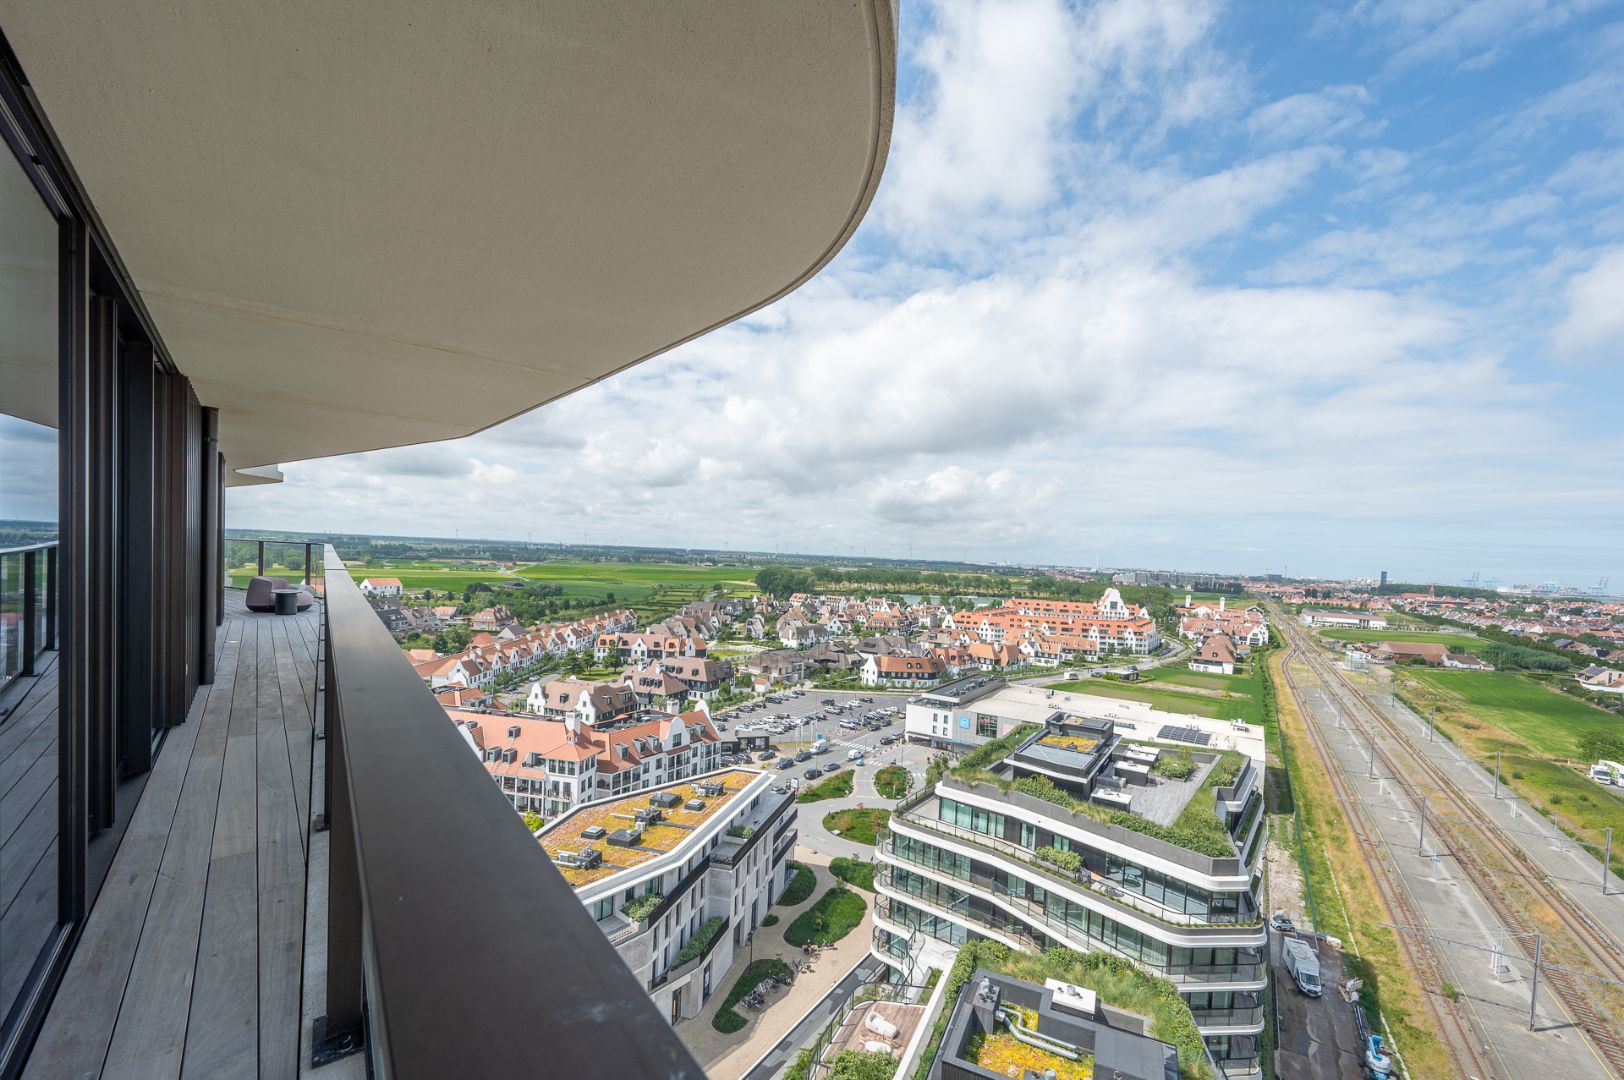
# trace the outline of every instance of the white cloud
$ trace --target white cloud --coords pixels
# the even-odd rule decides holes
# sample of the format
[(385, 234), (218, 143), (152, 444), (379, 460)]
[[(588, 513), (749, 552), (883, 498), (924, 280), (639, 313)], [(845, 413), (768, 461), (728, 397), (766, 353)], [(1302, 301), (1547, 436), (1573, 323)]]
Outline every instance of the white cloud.
[(1366, 88), (1352, 84), (1327, 87), (1318, 93), (1300, 93), (1270, 103), (1258, 109), (1248, 118), (1247, 125), (1254, 139), (1266, 146), (1302, 142), (1331, 142), (1348, 135), (1371, 139), (1381, 133), (1386, 122), (1368, 119), (1368, 111), (1374, 100)]
[(1589, 268), (1572, 276), (1566, 288), (1567, 314), (1553, 334), (1559, 352), (1571, 357), (1610, 357), (1615, 360), (1624, 353), (1624, 246), (1603, 252)]

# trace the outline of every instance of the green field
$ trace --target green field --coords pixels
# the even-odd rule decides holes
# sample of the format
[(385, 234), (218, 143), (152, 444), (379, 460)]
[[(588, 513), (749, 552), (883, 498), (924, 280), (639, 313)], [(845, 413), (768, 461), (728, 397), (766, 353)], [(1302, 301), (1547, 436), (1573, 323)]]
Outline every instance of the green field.
[(1592, 732), (1618, 732), (1619, 720), (1611, 714), (1517, 674), (1502, 672), (1485, 673), (1411, 668), (1393, 672), (1408, 703), (1426, 716), (1436, 706), (1439, 728), (1471, 757), (1492, 770), (1496, 753), (1500, 754), (1502, 781), (1585, 843), (1598, 857), (1601, 831), (1609, 827), (1624, 836), (1624, 801), (1567, 764), (1573, 760), (1581, 769), (1590, 763), (1577, 761), (1579, 737)]
[(1226, 692), (1249, 697), (1257, 691), (1254, 681), (1246, 674), (1227, 675), (1195, 672), (1182, 665), (1167, 665), (1163, 667), (1142, 672), (1140, 680), (1173, 685), (1169, 688), (1184, 686), (1221, 693)]
[(1407, 672), (1433, 689), (1440, 705), (1468, 712), (1481, 722), (1495, 726), (1535, 750), (1556, 758), (1578, 758), (1578, 738), (1590, 732), (1617, 732), (1621, 724), (1616, 716), (1544, 686), (1514, 673), (1413, 669)]
[[(379, 559), (349, 563), (347, 568), (357, 582), (367, 577), (397, 577), (409, 594), (431, 589), (437, 594), (454, 593), (459, 600), (464, 589), (475, 583), (533, 582), (560, 586), (565, 598), (591, 604), (626, 603), (635, 607), (644, 623), (667, 616), (679, 606), (719, 591), (725, 595), (746, 596), (755, 593), (751, 567), (707, 567), (679, 564), (612, 563), (553, 561), (522, 565), (511, 571), (495, 567), (473, 567), (450, 560)], [(244, 587), (257, 570), (252, 566), (240, 566), (230, 571), (234, 587)], [(302, 548), (299, 568), (266, 566), (271, 576), (298, 576), (302, 571)], [(268, 549), (268, 561), (280, 553)]]
[[(1253, 724), (1263, 724), (1264, 708), (1259, 687), (1249, 673), (1229, 676), (1192, 672), (1182, 665), (1169, 665), (1142, 672), (1141, 681), (1133, 683), (1094, 678), (1051, 684), (1049, 688), (1146, 703), (1162, 710), (1224, 720), (1238, 719)], [(1208, 693), (1190, 692), (1186, 689), (1227, 692), (1234, 696), (1223, 697)]]
[(1366, 642), (1387, 641), (1409, 643), (1432, 643), (1441, 644), (1453, 651), (1467, 652), (1480, 648), (1490, 643), (1482, 639), (1459, 634), (1396, 630), (1372, 630), (1334, 628), (1317, 631), (1324, 637), (1350, 642)]

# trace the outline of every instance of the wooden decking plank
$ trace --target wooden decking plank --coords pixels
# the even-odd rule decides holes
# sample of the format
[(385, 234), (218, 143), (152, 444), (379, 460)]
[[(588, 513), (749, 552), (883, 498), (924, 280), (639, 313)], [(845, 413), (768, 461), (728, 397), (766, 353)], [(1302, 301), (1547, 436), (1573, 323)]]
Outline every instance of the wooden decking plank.
[(201, 929), (182, 1077), (256, 1076), (258, 1009), (257, 796), (258, 738), (262, 712), (273, 707), (278, 713), (273, 722), (280, 732), (279, 700), (274, 682), (274, 654), (269, 630), (261, 619), (243, 619), (242, 656), (252, 657), (253, 683), (250, 691), (239, 673), (226, 745)]
[(20, 695), (11, 712), (0, 725), (0, 769), (4, 768), (6, 761), (37, 733), (42, 724), (54, 728), (57, 714), (58, 686), (57, 669), (53, 659), (49, 669), (30, 679), (27, 685), (14, 688), (9, 692)]
[[(126, 988), (143, 961), (141, 945), (147, 945), (146, 963), (168, 959), (173, 950), (164, 944), (163, 923), (179, 920), (183, 914), (170, 889), (151, 910), (161, 866), (171, 887), (186, 870), (178, 858), (186, 846), (185, 830), (170, 843), (191, 780), (191, 799), (201, 798), (200, 778), (194, 775), (198, 746), (209, 729), (211, 718), (223, 729), (235, 664), (236, 648), (220, 635), (216, 682), (195, 697), (187, 722), (169, 733), (140, 799), (28, 1063), (24, 1078), (95, 1078), (101, 1074), (122, 1010)], [(129, 1017), (142, 1034), (151, 1034), (151, 1006), (161, 1004), (161, 992), (146, 993), (147, 1010), (132, 1003)], [(109, 1076), (137, 1074), (114, 1071)]]
[[(229, 624), (222, 627), (223, 644), (213, 686), (201, 717), (195, 722), (192, 749), (151, 900), (103, 1075), (144, 1075), (158, 1078), (179, 1076), (184, 1050), (216, 810), (219, 798), (226, 729), (230, 719), (235, 685), (243, 666), (237, 629)], [(171, 754), (167, 745), (159, 763)]]
[(287, 637), (290, 619), (280, 618), (271, 624), (275, 698), (262, 694), (258, 720), (258, 808), (257, 831), (259, 926), (259, 1075), (263, 1077), (295, 1076), (299, 1061), (300, 993), (303, 957), (306, 816), (297, 794), (302, 786), (308, 799), (308, 761), (301, 776), (296, 757), (308, 753), (309, 719), (302, 697), (302, 681)]
[[(31, 867), (25, 868), (25, 878), (16, 901), (5, 914), (4, 932), (0, 937), (0, 1015), (8, 1013), (58, 919), (57, 862), (48, 848), (42, 851)], [(54, 784), (48, 795), (52, 802), (56, 801), (56, 789)]]
[(0, 828), (7, 832), (0, 840), (0, 920), (10, 933), (10, 923), (4, 920), (37, 861), (56, 841), (58, 830), (58, 809), (57, 789), (58, 755), (55, 745), (39, 757), (30, 773), (0, 800)]

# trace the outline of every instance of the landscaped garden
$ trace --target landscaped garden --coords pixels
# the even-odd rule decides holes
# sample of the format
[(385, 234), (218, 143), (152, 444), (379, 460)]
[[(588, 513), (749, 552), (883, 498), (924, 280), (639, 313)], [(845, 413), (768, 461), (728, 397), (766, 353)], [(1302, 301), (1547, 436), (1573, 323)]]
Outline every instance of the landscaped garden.
[(797, 797), (797, 803), (810, 803), (829, 799), (846, 797), (852, 795), (855, 773), (849, 770), (844, 770), (830, 777), (801, 791)]
[(867, 907), (866, 901), (858, 894), (841, 885), (830, 889), (810, 907), (795, 918), (784, 932), (785, 941), (793, 947), (811, 943), (821, 946), (834, 944), (843, 938), (861, 922)]
[(806, 900), (816, 887), (816, 878), (814, 872), (804, 864), (791, 860), (788, 864), (795, 873), (777, 901), (778, 906), (795, 906)]
[(737, 1013), (735, 1007), (758, 986), (770, 977), (790, 981), (795, 973), (785, 961), (775, 958), (762, 958), (749, 964), (729, 992), (712, 1020), (713, 1028), (725, 1034), (731, 1034), (744, 1028), (748, 1022), (747, 1018)]
[(1010, 1077), (1025, 1076), (1030, 1072), (1043, 1076), (1051, 1069), (1057, 1080), (1093, 1080), (1093, 1058), (1085, 1052), (1075, 1061), (1022, 1042), (1005, 1029), (990, 1035), (978, 1034), (973, 1038), (965, 1056), (966, 1060), (997, 1074)]
[[(1128, 960), (1105, 953), (1082, 953), (1055, 947), (1040, 955), (1023, 952), (990, 940), (972, 941), (960, 948), (943, 989), (949, 1006), (943, 1009), (929, 1037), (913, 1080), (926, 1080), (940, 1050), (954, 999), (979, 967), (1042, 985), (1048, 979), (1056, 979), (1095, 990), (1101, 1003), (1150, 1017), (1149, 1034), (1176, 1047), (1181, 1080), (1212, 1080), (1213, 1073), (1201, 1035), (1188, 1006), (1173, 984), (1144, 972)], [(1044, 1068), (1059, 1066), (1050, 1061)]]
[(832, 834), (855, 843), (873, 845), (877, 843), (879, 833), (887, 827), (890, 815), (888, 809), (860, 807), (835, 811), (825, 815), (822, 821), (824, 828)]
[(835, 877), (853, 886), (874, 893), (874, 879), (877, 867), (872, 862), (842, 857), (838, 857), (831, 860), (830, 871)]
[[(633, 810), (649, 806), (650, 791), (582, 809), (560, 819), (540, 835), (540, 842), (551, 858), (562, 852), (577, 853), (592, 847), (602, 853), (602, 863), (587, 870), (554, 862), (567, 881), (577, 888), (672, 850), (698, 826), (715, 814), (754, 778), (753, 774), (731, 771), (718, 777), (727, 789), (721, 797), (702, 795), (692, 783), (660, 789), (675, 793), (681, 801), (675, 808), (663, 810), (663, 823), (644, 826), (638, 847), (623, 847), (609, 844), (607, 836), (593, 841), (583, 837), (584, 830), (596, 826), (609, 832), (634, 827)], [(684, 808), (690, 799), (704, 802), (704, 810), (692, 811)]]
[(876, 789), (881, 796), (893, 799), (902, 799), (912, 787), (912, 773), (903, 765), (890, 765), (877, 770), (874, 776), (874, 782)]

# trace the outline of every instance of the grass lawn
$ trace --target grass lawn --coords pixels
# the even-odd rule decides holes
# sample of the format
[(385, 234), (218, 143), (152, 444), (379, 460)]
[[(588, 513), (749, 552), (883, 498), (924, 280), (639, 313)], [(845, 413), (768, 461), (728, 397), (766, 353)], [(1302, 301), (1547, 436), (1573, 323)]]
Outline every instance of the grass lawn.
[(1234, 698), (1228, 699), (1179, 692), (1175, 689), (1100, 679), (1087, 679), (1052, 684), (1052, 689), (1146, 703), (1165, 711), (1190, 714), (1216, 719), (1249, 719), (1251, 699)]
[(1418, 631), (1392, 630), (1371, 630), (1348, 628), (1330, 628), (1316, 631), (1324, 637), (1347, 642), (1368, 642), (1387, 641), (1407, 643), (1433, 643), (1443, 645), (1453, 651), (1470, 652), (1490, 644), (1487, 640), (1461, 634)]
[(854, 771), (847, 769), (839, 772), (827, 779), (808, 787), (797, 795), (797, 803), (810, 803), (835, 798), (842, 798), (852, 794), (855, 775)]
[(777, 906), (795, 906), (808, 899), (817, 884), (814, 872), (804, 864), (791, 860), (788, 864), (795, 870), (790, 882), (778, 899)]
[(747, 1018), (737, 1013), (734, 1008), (755, 988), (771, 976), (789, 981), (793, 975), (793, 971), (785, 961), (774, 958), (764, 958), (750, 963), (731, 989), (712, 1021), (714, 1027), (721, 1032), (730, 1034), (747, 1026)]
[(1521, 675), (1507, 672), (1474, 672), (1406, 668), (1393, 671), (1403, 697), (1424, 716), (1436, 705), (1439, 728), (1475, 760), (1492, 769), (1495, 752), (1501, 753), (1502, 781), (1576, 835), (1599, 857), (1599, 832), (1611, 826), (1617, 835), (1624, 835), (1624, 801), (1565, 764), (1578, 756), (1578, 738), (1594, 731), (1617, 732), (1620, 722), (1617, 717)]
[(848, 888), (836, 887), (829, 890), (814, 904), (798, 916), (785, 930), (784, 937), (788, 944), (798, 946), (811, 942), (818, 945), (829, 945), (839, 941), (860, 923), (868, 906), (862, 896)]
[(874, 893), (874, 879), (877, 867), (871, 862), (841, 857), (831, 860), (830, 869), (833, 875), (853, 886)]
[(1196, 672), (1180, 665), (1168, 665), (1141, 673), (1141, 681), (1153, 682), (1159, 685), (1170, 684), (1168, 688), (1187, 687), (1218, 693), (1227, 693), (1249, 697), (1258, 691), (1256, 685), (1251, 676), (1242, 674), (1230, 675)]
[(877, 770), (874, 777), (875, 786), (880, 795), (893, 799), (900, 799), (908, 793), (912, 783), (912, 776), (908, 769), (901, 765), (891, 765)]
[(822, 819), (826, 830), (854, 843), (873, 845), (877, 843), (878, 835), (888, 824), (891, 811), (884, 809), (856, 808), (831, 812)]

